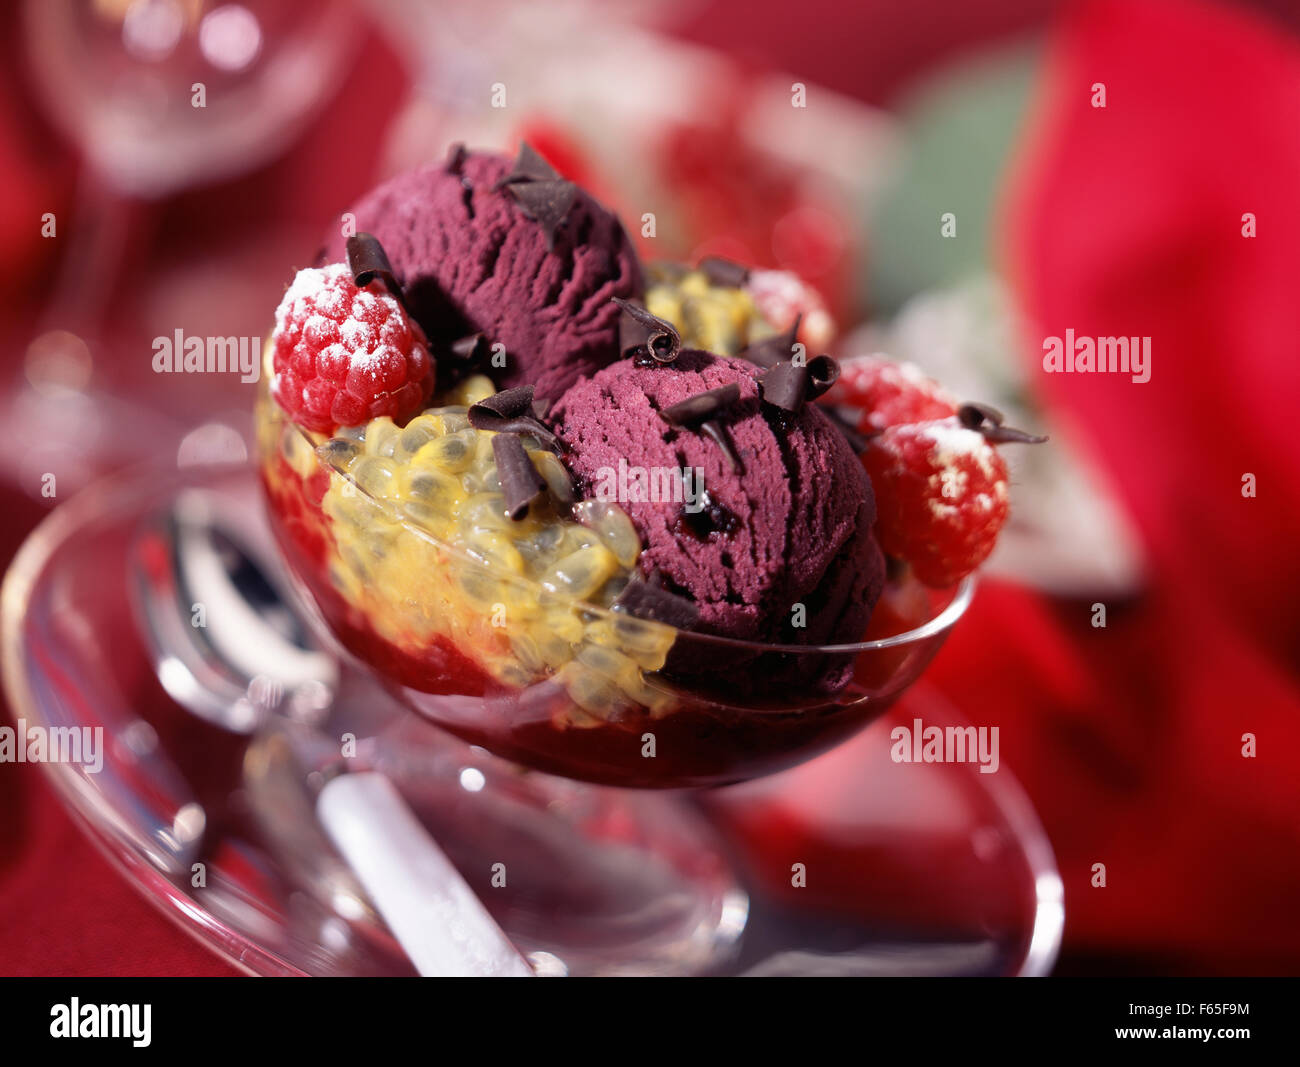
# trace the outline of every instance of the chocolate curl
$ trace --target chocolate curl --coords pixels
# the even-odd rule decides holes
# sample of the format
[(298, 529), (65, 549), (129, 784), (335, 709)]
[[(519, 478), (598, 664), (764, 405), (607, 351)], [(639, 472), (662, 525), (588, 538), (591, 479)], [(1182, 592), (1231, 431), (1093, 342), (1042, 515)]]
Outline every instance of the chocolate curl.
[(458, 142), (450, 146), (446, 162), (447, 171), (456, 175), (460, 175), (468, 153), (464, 143)]
[(543, 446), (552, 451), (559, 451), (560, 443), (554, 433), (537, 418), (533, 405), (533, 385), (524, 385), (497, 393), (469, 407), (468, 418), (473, 428), (503, 434), (531, 434), (539, 440)]
[(728, 462), (729, 469), (735, 474), (745, 474), (745, 467), (743, 461), (737, 450), (726, 425), (714, 420), (708, 420), (700, 424), (700, 430), (716, 443), (723, 452)]
[(393, 272), (391, 265), (381, 244), (371, 233), (359, 232), (348, 237), (346, 241), (346, 251), (348, 266), (356, 286), (362, 288), (378, 277), (396, 300), (405, 308), (406, 304), (404, 293)]
[(577, 197), (576, 184), (563, 179), (527, 142), (522, 142), (512, 170), (495, 184), (494, 191), (504, 190), (512, 196), (524, 214), (542, 227), (545, 235), (548, 252), (553, 252), (556, 234), (570, 213)]
[(511, 519), (517, 521), (523, 518), (533, 500), (537, 499), (548, 485), (530, 459), (521, 439), (517, 433), (498, 432), (492, 440), (498, 475), (505, 499), (507, 513)]
[(449, 354), (456, 360), (466, 365), (476, 364), (482, 361), (489, 354), (491, 346), (489, 341), (483, 333), (474, 333), (452, 342), (448, 347)]
[(693, 426), (714, 418), (738, 402), (740, 395), (739, 383), (732, 383), (702, 392), (689, 397), (663, 410), (661, 414), (669, 422), (676, 425)]
[(651, 314), (647, 309), (635, 303), (614, 297), (613, 301), (622, 311), (619, 328), (621, 354), (626, 357), (643, 352), (657, 363), (671, 363), (678, 357), (681, 343), (680, 337), (672, 324)]
[(657, 581), (657, 572), (652, 572), (650, 580), (635, 578), (629, 582), (614, 601), (613, 609), (645, 620), (662, 623), (680, 630), (692, 629), (698, 622), (699, 615), (698, 607), (690, 600), (663, 589)]
[(559, 181), (561, 177), (541, 155), (526, 142), (521, 142), (517, 156), (511, 172), (497, 182), (493, 191), (498, 191), (507, 185), (524, 182), (541, 181)]
[(739, 384), (731, 383), (689, 397), (663, 410), (661, 414), (670, 424), (697, 427), (721, 447), (733, 473), (744, 474), (744, 465), (726, 426), (718, 420), (719, 416), (738, 402), (740, 395)]
[(764, 402), (787, 412), (796, 413), (802, 410), (806, 402), (824, 394), (839, 377), (839, 364), (829, 356), (821, 355), (799, 366), (792, 361), (780, 363), (763, 373), (759, 380), (760, 391)]
[(965, 403), (958, 408), (957, 416), (963, 426), (979, 433), (992, 443), (1045, 443), (1048, 439), (1046, 435), (1035, 435), (1003, 425), (1004, 417), (1002, 413), (992, 406), (976, 403)]
[(791, 360), (802, 319), (801, 313), (795, 319), (790, 328), (784, 332), (753, 343), (739, 354), (740, 358), (744, 358), (762, 367), (771, 368), (782, 362)]
[(702, 259), (696, 268), (703, 273), (710, 285), (729, 288), (740, 288), (749, 280), (750, 272), (748, 267), (722, 257), (710, 256)]
[(563, 180), (533, 181), (520, 181), (506, 186), (506, 191), (515, 199), (523, 213), (541, 226), (545, 235), (548, 253), (554, 251), (555, 238), (559, 228), (563, 224), (576, 201), (577, 187), (571, 182)]
[(806, 399), (812, 400), (816, 399), (825, 393), (833, 386), (840, 376), (840, 367), (837, 361), (828, 355), (823, 354), (816, 357), (806, 364), (810, 374), (809, 392)]
[[(532, 412), (534, 389), (533, 385), (524, 385), (500, 391), (469, 407), (469, 416), (473, 424), (476, 411), (481, 411), (505, 418), (512, 418)], [(482, 429), (496, 429), (485, 425), (475, 427)]]
[(993, 425), (1002, 425), (1006, 417), (997, 409), (989, 405), (976, 402), (968, 402), (959, 406), (957, 413), (959, 419), (965, 428), (976, 429), (982, 424), (987, 422)]

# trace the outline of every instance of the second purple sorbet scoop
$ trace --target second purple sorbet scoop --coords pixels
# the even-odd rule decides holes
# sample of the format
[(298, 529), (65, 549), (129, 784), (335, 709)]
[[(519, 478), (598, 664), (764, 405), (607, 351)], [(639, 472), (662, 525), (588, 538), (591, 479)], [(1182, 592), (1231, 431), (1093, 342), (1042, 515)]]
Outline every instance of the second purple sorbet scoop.
[[(372, 233), (383, 245), (412, 312), (428, 336), (436, 357), (441, 347), (476, 331), (505, 347), (505, 368), (487, 368), (501, 388), (533, 383), (538, 399), (554, 399), (576, 380), (618, 358), (619, 312), (611, 297), (638, 298), (643, 286), (637, 257), (618, 219), (579, 187), (564, 221), (556, 228), (551, 249), (544, 226), (527, 215), (510, 191), (496, 187), (512, 170), (513, 160), (491, 152), (454, 153), (448, 162), (398, 175), (367, 194), (352, 210), (358, 230)], [(336, 232), (325, 249), (326, 262), (345, 259), (345, 239)]]
[[(666, 469), (701, 468), (706, 507), (693, 517), (676, 501), (618, 500), (642, 537), (641, 571), (657, 571), (666, 588), (690, 598), (698, 606), (701, 631), (743, 639), (782, 644), (846, 643), (860, 640), (883, 584), (884, 562), (871, 530), (875, 515), (874, 497), (864, 469), (839, 430), (812, 404), (790, 417), (762, 405), (752, 363), (685, 350), (674, 363), (654, 367), (623, 360), (572, 386), (557, 404), (553, 414), (555, 429), (569, 450), (565, 461), (589, 496), (621, 466)], [(739, 385), (740, 400), (721, 416), (744, 466), (743, 474), (732, 470), (723, 447), (700, 430), (671, 424), (660, 412), (689, 397), (731, 383)], [(803, 604), (802, 620), (794, 608)]]

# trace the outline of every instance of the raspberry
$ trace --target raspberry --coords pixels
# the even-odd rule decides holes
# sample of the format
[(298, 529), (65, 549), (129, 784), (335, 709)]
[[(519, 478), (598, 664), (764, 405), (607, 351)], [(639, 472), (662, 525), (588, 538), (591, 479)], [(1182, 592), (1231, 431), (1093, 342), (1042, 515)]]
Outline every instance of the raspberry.
[(915, 364), (893, 362), (876, 356), (860, 356), (840, 361), (841, 373), (836, 385), (824, 402), (854, 411), (850, 417), (858, 430), (871, 435), (893, 425), (945, 418), (956, 414), (957, 402), (938, 383), (926, 376)]
[(835, 324), (820, 294), (793, 272), (781, 270), (752, 270), (744, 287), (750, 295), (763, 318), (780, 333), (788, 330), (798, 315), (802, 317), (799, 336), (809, 350), (816, 351), (825, 350), (835, 338)]
[(424, 408), (433, 389), (433, 365), (422, 330), (378, 281), (358, 289), (345, 264), (335, 264), (319, 269), (300, 270), (277, 308), (273, 344), (272, 395), (294, 422), (305, 429), (329, 434), (341, 427), (356, 427), (385, 414), (400, 424)]
[(886, 553), (909, 563), (918, 579), (931, 586), (945, 587), (963, 578), (987, 558), (1008, 515), (1007, 469), (1003, 459), (982, 433), (965, 427), (957, 416), (888, 427), (869, 441), (863, 460), (875, 490), (877, 505), (877, 538)]

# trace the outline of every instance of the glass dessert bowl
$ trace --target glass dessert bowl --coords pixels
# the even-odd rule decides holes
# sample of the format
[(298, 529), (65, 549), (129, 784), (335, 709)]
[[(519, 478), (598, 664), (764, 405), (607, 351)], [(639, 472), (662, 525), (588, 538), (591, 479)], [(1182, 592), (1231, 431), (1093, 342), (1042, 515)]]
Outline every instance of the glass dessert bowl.
[[(553, 903), (533, 914), (539, 929), (555, 927), (556, 903), (575, 920), (564, 929), (593, 929), (591, 901), (613, 902), (609, 955), (627, 960), (710, 958), (735, 939), (740, 892), (723, 850), (689, 827), (690, 806), (659, 791), (724, 786), (775, 773), (834, 747), (885, 711), (922, 672), (970, 601), (973, 573), (1005, 513), (1005, 486), (978, 425), (1001, 426), (991, 409), (973, 408), (967, 426), (955, 405), (909, 378), (854, 379), (861, 416), (897, 415), (902, 444), (879, 480), (904, 487), (878, 509), (861, 429), (828, 406), (840, 371), (835, 359), (805, 351), (823, 331), (799, 329), (817, 314), (800, 285), (767, 310), (748, 268), (720, 260), (665, 274), (646, 292), (642, 268), (618, 219), (524, 144), (515, 159), (453, 146), (446, 160), (388, 180), (352, 212), (368, 230), (331, 233), (316, 266), (299, 270), (280, 301), (266, 351), (257, 419), (260, 467), (273, 533), (296, 582), (337, 644), (409, 709), (429, 748), (467, 743), (497, 770), (468, 776), (480, 803), (471, 825), (443, 819), (434, 835), (455, 845), (471, 833), (516, 856), (525, 892)], [(629, 906), (640, 916), (676, 912), (655, 953), (628, 946)], [(502, 803), (506, 780), (531, 790), (528, 810)], [(902, 565), (890, 579), (885, 554), (887, 527)], [(615, 861), (609, 834), (637, 845)]]
[[(620, 509), (587, 500), (569, 509), (538, 505), (520, 522), (503, 514), (490, 432), (470, 428), (466, 407), (491, 392), (490, 383), (470, 380), (402, 428), (383, 418), (331, 437), (302, 430), (264, 393), (258, 407), (260, 470), (275, 536), (290, 569), (336, 640), (414, 712), (459, 738), (526, 767), (581, 781), (633, 788), (716, 787), (779, 771), (826, 751), (878, 717), (921, 674), (971, 600), (973, 578), (946, 590), (933, 590), (905, 576), (888, 581), (860, 643), (829, 645), (764, 644), (701, 633), (624, 611), (618, 597), (634, 574), (639, 542)], [(554, 456), (537, 447), (529, 452), (544, 477)]]

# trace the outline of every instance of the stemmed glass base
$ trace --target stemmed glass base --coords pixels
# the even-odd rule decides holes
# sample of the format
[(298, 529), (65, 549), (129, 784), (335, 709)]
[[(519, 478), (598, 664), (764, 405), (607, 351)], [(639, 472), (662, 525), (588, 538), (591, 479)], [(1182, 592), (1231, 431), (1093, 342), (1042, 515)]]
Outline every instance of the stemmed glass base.
[[(749, 903), (710, 825), (680, 796), (593, 786), (526, 770), (405, 715), (359, 744), (354, 769), (376, 769), (394, 782), (433, 840), (450, 859), (534, 970), (545, 975), (624, 975), (691, 974), (723, 969), (734, 955), (745, 924)], [(282, 847), (301, 837), (305, 819), (285, 820), (283, 798), (294, 789), (300, 793), (296, 807), (309, 815), (313, 745), (291, 725), (255, 741), (256, 780), (250, 792), (258, 818), (268, 834), (280, 833)], [(303, 857), (293, 876), (328, 901), (337, 892), (336, 859), (329, 850), (288, 847), (282, 853)], [(367, 718), (375, 705), (365, 700)]]
[[(815, 937), (788, 916), (753, 912), (733, 862), (735, 837), (722, 841), (698, 808), (681, 794), (596, 787), (525, 770), (447, 735), (402, 707), (361, 672), (345, 669), (332, 707), (270, 718), (251, 736), (227, 732), (180, 709), (160, 685), (139, 625), (132, 625), (126, 575), (136, 563), (141, 529), (183, 489), (209, 494), (216, 514), (242, 516), (270, 553), (255, 476), (246, 467), (144, 472), (99, 483), (57, 510), (25, 543), (6, 578), (3, 594), (3, 674), (10, 707), (28, 726), (100, 726), (105, 734), (105, 762), (97, 775), (75, 762), (46, 765), (59, 796), (109, 858), (165, 914), (244, 970), (260, 974), (410, 974), (413, 968), (315, 819), (313, 795), (330, 774), (371, 768), (388, 776), (533, 968), (543, 974), (678, 974), (753, 969), (779, 948), (783, 959), (812, 959)], [(973, 890), (945, 896), (942, 913), (859, 919), (849, 947), (874, 939), (870, 951), (851, 953), (847, 964), (882, 973), (933, 973), (954, 969), (1003, 974), (1049, 966), (1060, 924), (1045, 928), (1043, 886), (1060, 885), (1033, 818), (1010, 820), (995, 793), (1008, 787), (960, 767), (935, 767), (926, 775), (900, 775), (892, 786), (891, 807), (932, 813), (926, 824), (897, 834), (886, 822), (867, 831), (882, 856), (906, 849), (907, 863), (874, 867), (870, 899), (919, 900), (914, 880), (942, 863), (947, 881)], [(834, 753), (867, 765), (874, 730)], [(973, 951), (935, 955), (935, 945), (959, 936)], [(339, 737), (356, 734), (355, 758), (340, 758)], [(195, 884), (195, 864), (205, 867), (204, 885)], [(724, 812), (729, 789), (709, 809)]]
[[(250, 736), (229, 732), (183, 711), (163, 692), (154, 675), (143, 616), (131, 627), (127, 588), (133, 569), (152, 564), (143, 534), (182, 491), (207, 494), (213, 514), (242, 517), (252, 547), (269, 550), (256, 481), (246, 468), (174, 473), (149, 472), (99, 483), (59, 509), (26, 543), (6, 580), (4, 599), (5, 684), (15, 714), (33, 726), (103, 727), (105, 760), (98, 774), (79, 764), (50, 764), (55, 785), (107, 852), (171, 914), (207, 913), (199, 930), (221, 949), (255, 932), (266, 954), (258, 973), (393, 971), (407, 966), (370, 902), (316, 823), (313, 796), (330, 774), (376, 769), (388, 776), (506, 933), (540, 974), (694, 974), (726, 964), (744, 927), (747, 901), (706, 822), (681, 797), (588, 786), (519, 768), (444, 733), (406, 711), (360, 672), (347, 670), (332, 706), (270, 717)], [(195, 864), (203, 864), (205, 885), (193, 885)], [(301, 942), (315, 942), (304, 960)]]

